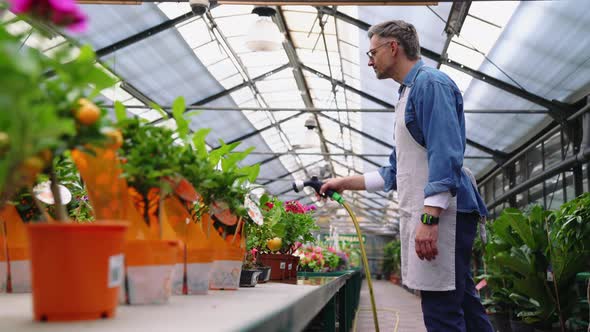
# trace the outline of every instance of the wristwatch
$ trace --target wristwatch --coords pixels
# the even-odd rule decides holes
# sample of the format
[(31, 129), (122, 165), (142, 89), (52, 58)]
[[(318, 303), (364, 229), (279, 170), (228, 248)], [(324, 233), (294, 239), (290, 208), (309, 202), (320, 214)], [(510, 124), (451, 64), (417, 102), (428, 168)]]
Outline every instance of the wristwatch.
[(425, 213), (421, 215), (421, 220), (422, 224), (427, 225), (438, 225), (439, 221), (439, 218)]

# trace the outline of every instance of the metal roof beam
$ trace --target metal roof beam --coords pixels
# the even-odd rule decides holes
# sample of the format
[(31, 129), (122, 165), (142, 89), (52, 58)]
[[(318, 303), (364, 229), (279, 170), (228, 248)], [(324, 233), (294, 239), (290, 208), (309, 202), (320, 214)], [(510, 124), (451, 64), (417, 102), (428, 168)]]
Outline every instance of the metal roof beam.
[[(281, 124), (299, 116), (305, 113), (307, 111), (302, 111), (285, 118), (280, 120), (273, 124), (271, 124), (259, 129), (240, 136), (240, 137), (231, 140), (226, 144), (231, 144), (251, 137), (261, 133), (272, 128), (277, 127)], [(214, 149), (219, 147), (219, 146), (212, 148)]]
[[(282, 9), (279, 5), (276, 13), (273, 18), (280, 30), (284, 35), (285, 37), (283, 45), (292, 68), (296, 83), (303, 99), (304, 103), (307, 108), (315, 108), (308, 84), (301, 68), (301, 62), (298, 56), (289, 30), (286, 24)], [(316, 113), (312, 113), (317, 123), (318, 132), (323, 152), (329, 152), (325, 142), (323, 130)], [(329, 164), (333, 174), (334, 168), (328, 156), (324, 156), (324, 160)]]
[[(501, 160), (506, 157), (506, 154), (500, 151), (495, 150), (487, 147), (479, 143), (477, 143), (467, 138), (467, 144), (468, 144), (482, 151), (492, 155), (492, 156)], [(346, 124), (342, 124), (342, 126), (362, 136), (382, 145), (391, 149), (394, 149), (393, 145), (390, 144), (365, 132)], [(331, 117), (325, 114), (319, 113), (319, 115), (323, 117), (332, 121), (341, 124), (338, 120)]]
[(271, 183), (275, 182), (280, 179), (282, 179), (289, 176), (296, 172), (301, 171), (314, 165), (324, 160), (319, 160), (314, 162), (313, 162), (298, 168), (292, 171), (280, 175), (274, 179), (270, 180), (267, 181), (261, 184), (261, 185), (265, 186)]
[[(468, 14), (471, 5), (471, 1), (467, 0), (465, 1), (457, 1), (453, 2), (444, 30), (447, 35), (447, 38), (441, 53), (445, 58), (449, 57), (447, 55), (448, 48), (452, 40), (455, 35), (459, 35), (465, 20)], [(439, 61), (436, 68), (440, 69), (442, 63)]]

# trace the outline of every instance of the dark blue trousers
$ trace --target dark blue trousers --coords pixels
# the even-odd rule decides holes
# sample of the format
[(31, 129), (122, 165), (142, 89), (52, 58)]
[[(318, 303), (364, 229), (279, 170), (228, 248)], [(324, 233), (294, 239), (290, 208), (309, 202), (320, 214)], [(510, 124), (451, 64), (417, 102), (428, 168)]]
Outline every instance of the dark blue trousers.
[(457, 213), (455, 261), (455, 267), (456, 289), (452, 291), (421, 291), (421, 299), (424, 321), (428, 332), (494, 332), (479, 298), (476, 292), (470, 269), (470, 260), (472, 252), (472, 247), (477, 231), (478, 216), (473, 214)]

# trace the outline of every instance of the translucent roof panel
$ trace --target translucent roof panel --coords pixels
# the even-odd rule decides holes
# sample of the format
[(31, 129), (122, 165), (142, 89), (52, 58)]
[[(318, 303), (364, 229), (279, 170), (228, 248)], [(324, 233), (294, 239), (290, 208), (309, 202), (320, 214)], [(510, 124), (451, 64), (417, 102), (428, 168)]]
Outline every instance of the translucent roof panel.
[[(452, 3), (439, 3), (438, 6), (375, 6), (359, 7), (358, 14), (359, 19), (370, 24), (375, 24), (394, 19), (410, 22), (415, 26), (420, 38), (420, 42), (421, 46), (439, 53), (443, 48), (446, 37), (443, 33), (445, 25), (437, 16), (438, 15), (445, 19), (448, 18)], [(362, 32), (366, 37), (366, 32)]]
[(167, 17), (158, 8), (155, 4), (143, 3), (144, 4), (133, 6), (116, 6), (94, 5), (82, 5), (83, 12), (88, 16), (89, 22), (88, 30), (78, 38), (91, 43), (96, 49), (100, 49), (166, 21)]
[[(587, 37), (590, 18), (587, 10), (581, 10), (579, 2), (570, 0), (564, 1), (536, 2), (521, 2), (508, 25), (489, 56), (492, 61), (528, 91), (543, 96), (549, 100), (554, 99), (565, 100), (571, 95), (590, 82), (590, 64), (586, 61), (590, 56), (590, 41)], [(484, 62), (480, 70), (494, 77), (508, 80), (500, 71), (489, 62)]]
[[(518, 1), (506, 1), (504, 2), (476, 2), (472, 3), (469, 10), (469, 14), (465, 19), (460, 34), (453, 37), (447, 50), (447, 54), (449, 58), (471, 68), (475, 69), (480, 67), (502, 33), (504, 28), (508, 23), (519, 3)], [(441, 68), (454, 79), (462, 92), (465, 92), (473, 78), (457, 70), (447, 67)]]
[[(393, 140), (394, 113), (339, 113), (327, 109), (389, 109), (397, 103), (399, 85), (392, 80), (377, 80), (365, 54), (369, 47), (368, 33), (355, 25), (327, 14), (318, 15), (318, 9), (310, 6), (282, 6), (280, 11), (286, 31), (283, 46), (292, 40), (295, 53), (287, 53), (284, 47), (272, 52), (254, 52), (246, 46), (247, 35), (257, 16), (251, 13), (253, 7), (221, 4), (202, 17), (192, 17), (173, 27), (126, 46), (100, 60), (123, 81), (121, 85), (103, 93), (106, 104), (118, 99), (130, 106), (129, 113), (154, 121), (162, 117), (145, 103), (149, 99), (168, 107), (178, 95), (183, 95), (189, 104), (209, 101), (208, 107), (264, 108), (259, 110), (229, 111), (209, 109), (191, 119), (191, 129), (213, 128), (207, 142), (215, 148), (218, 139), (229, 141), (243, 137), (242, 149), (252, 144), (257, 149), (243, 164), (265, 161), (261, 168), (261, 183), (283, 176), (266, 188), (274, 194), (285, 192), (281, 198), (292, 199), (302, 196), (289, 190), (292, 178), (303, 179), (314, 173), (345, 175), (374, 170), (387, 163)], [(416, 25), (422, 47), (437, 53), (446, 53), (450, 59), (547, 99), (572, 103), (590, 94), (590, 39), (586, 38), (590, 17), (577, 0), (557, 1), (473, 1), (459, 36), (453, 36), (446, 50), (447, 35), (444, 30), (453, 3), (442, 2), (434, 6), (339, 6), (336, 10), (368, 24), (374, 24), (393, 19), (405, 20)], [(132, 6), (84, 5), (90, 19), (90, 30), (79, 39), (100, 49), (190, 12), (188, 3), (160, 3)], [(468, 113), (466, 117), (467, 138), (486, 146), (510, 152), (552, 120), (547, 114), (482, 114)], [(536, 110), (544, 108), (472, 77), (443, 63), (441, 69), (455, 81), (463, 93), (465, 110)], [(349, 192), (346, 196), (365, 209), (372, 207), (375, 214), (366, 213), (365, 220), (379, 229), (385, 221), (396, 219), (390, 209), (395, 208), (395, 194), (364, 194), (364, 198)], [(304, 150), (299, 149), (305, 129), (304, 122), (309, 116), (308, 111), (289, 120), (308, 105), (322, 110), (318, 117), (326, 147)], [(465, 164), (479, 177), (496, 165), (489, 154), (467, 145)], [(49, 39), (31, 35), (25, 45), (45, 50), (58, 48), (65, 40), (61, 38)], [(438, 63), (423, 56), (427, 66), (437, 67)], [(25, 32), (28, 25), (13, 25), (13, 29)], [(171, 120), (159, 120), (157, 125), (175, 125)], [(377, 99), (361, 97), (354, 88)], [(358, 130), (386, 143), (380, 144)], [(299, 74), (301, 69), (304, 81), (295, 81)]]
[[(122, 78), (130, 83), (142, 93), (161, 105), (170, 105), (175, 98), (180, 95), (185, 96), (186, 101), (190, 104), (223, 90), (222, 86), (210, 75), (206, 67), (202, 65), (183, 41), (180, 35), (174, 30), (169, 30), (127, 47), (106, 57), (105, 60)], [(163, 53), (160, 47), (170, 51)]]

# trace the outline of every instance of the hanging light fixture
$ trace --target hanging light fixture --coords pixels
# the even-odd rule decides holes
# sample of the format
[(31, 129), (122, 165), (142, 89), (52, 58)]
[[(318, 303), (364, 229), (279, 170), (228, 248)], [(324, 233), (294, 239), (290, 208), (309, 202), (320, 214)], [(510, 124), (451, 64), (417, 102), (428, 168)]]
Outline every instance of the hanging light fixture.
[(256, 6), (252, 11), (253, 14), (257, 14), (258, 18), (254, 24), (250, 29), (247, 37), (246, 46), (251, 50), (256, 52), (273, 51), (280, 49), (283, 40), (283, 36), (278, 27), (272, 20), (272, 16), (276, 15), (276, 11), (274, 8), (263, 6)]
[(317, 122), (314, 116), (310, 114), (309, 118), (306, 120), (304, 125), (306, 129), (302, 140), (300, 144), (293, 145), (295, 149), (311, 149), (320, 148), (320, 139), (316, 129), (318, 126)]

